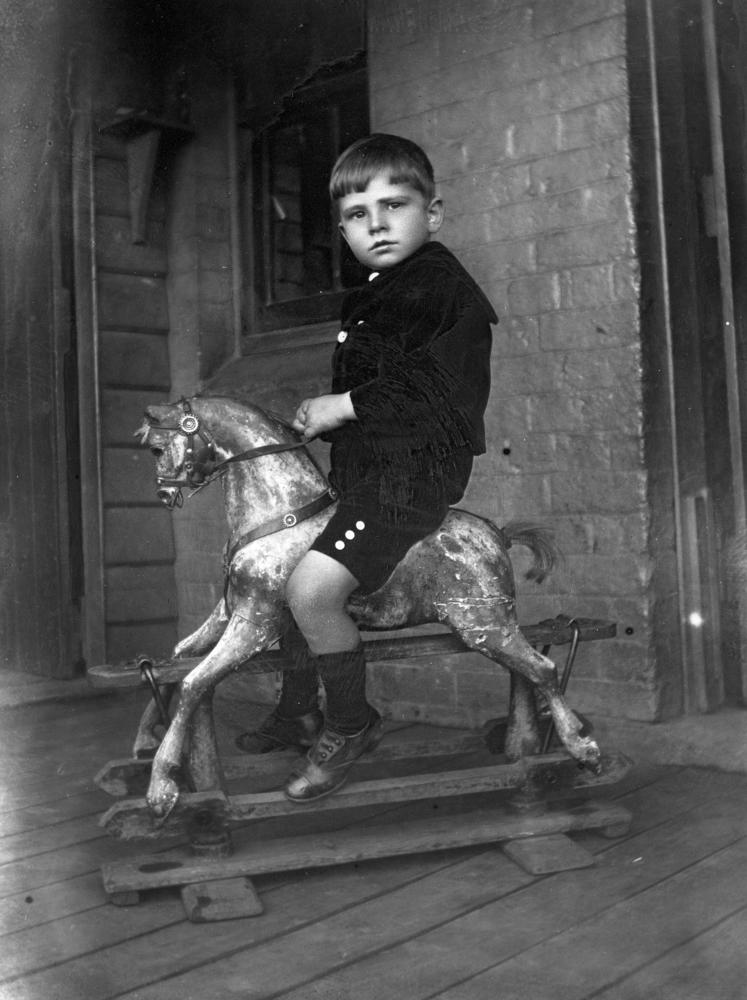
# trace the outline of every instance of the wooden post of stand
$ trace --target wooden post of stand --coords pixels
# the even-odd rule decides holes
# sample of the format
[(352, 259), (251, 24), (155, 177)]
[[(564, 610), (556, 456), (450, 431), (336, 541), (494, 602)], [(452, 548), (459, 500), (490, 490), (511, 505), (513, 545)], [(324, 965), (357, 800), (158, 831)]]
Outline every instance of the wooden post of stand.
[[(190, 721), (188, 732), (189, 752), (187, 764), (187, 779), (193, 792), (214, 791), (227, 792), (225, 779), (219, 756), (213, 716), (213, 691), (209, 691), (199, 702)], [(227, 857), (232, 851), (230, 833), (223, 820), (208, 810), (196, 812), (190, 825), (190, 843), (193, 853), (200, 856), (217, 857)]]
[[(210, 922), (262, 914), (264, 908), (251, 880), (243, 875), (187, 884), (180, 889), (182, 902), (188, 917), (192, 922)], [(213, 691), (209, 691), (200, 701), (190, 721), (189, 739), (188, 778), (195, 792), (219, 789), (227, 794), (225, 778), (219, 755), (213, 715)], [(221, 859), (229, 857), (233, 852), (231, 834), (223, 818), (208, 807), (196, 812), (189, 825), (190, 848), (194, 856), (206, 859)]]

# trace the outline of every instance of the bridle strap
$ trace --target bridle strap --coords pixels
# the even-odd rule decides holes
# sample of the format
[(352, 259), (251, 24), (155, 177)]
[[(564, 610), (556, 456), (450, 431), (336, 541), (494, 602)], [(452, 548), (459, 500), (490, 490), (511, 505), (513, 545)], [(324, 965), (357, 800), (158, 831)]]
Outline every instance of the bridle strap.
[(254, 459), (266, 455), (275, 454), (304, 447), (309, 442), (302, 440), (297, 442), (287, 443), (279, 443), (269, 444), (250, 449), (228, 458), (216, 464), (210, 478), (220, 475), (225, 467), (237, 462)]
[(299, 507), (286, 512), (268, 520), (251, 530), (242, 534), (232, 545), (225, 558), (225, 571), (227, 576), (234, 559), (239, 550), (253, 541), (281, 530), (291, 528), (315, 515), (329, 506), (337, 500), (337, 494), (334, 489), (330, 488), (313, 500)]

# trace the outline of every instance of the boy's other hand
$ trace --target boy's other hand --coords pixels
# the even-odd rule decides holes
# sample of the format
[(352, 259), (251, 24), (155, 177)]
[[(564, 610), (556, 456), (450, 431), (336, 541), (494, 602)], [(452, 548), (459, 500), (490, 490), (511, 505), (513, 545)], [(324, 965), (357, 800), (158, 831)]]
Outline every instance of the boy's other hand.
[(349, 393), (329, 394), (317, 397), (304, 399), (299, 406), (292, 422), (292, 427), (308, 441), (320, 434), (336, 429), (348, 421), (357, 419), (355, 413)]

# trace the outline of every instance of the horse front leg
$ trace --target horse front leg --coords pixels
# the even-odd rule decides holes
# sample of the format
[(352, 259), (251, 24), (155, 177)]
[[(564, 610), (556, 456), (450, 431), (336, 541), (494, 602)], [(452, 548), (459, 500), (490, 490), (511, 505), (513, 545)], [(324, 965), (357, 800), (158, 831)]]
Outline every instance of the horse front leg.
[(181, 683), (178, 705), (170, 725), (153, 760), (150, 783), (146, 798), (151, 809), (156, 817), (165, 818), (177, 803), (179, 790), (173, 774), (180, 764), (193, 713), (202, 698), (245, 660), (267, 647), (276, 637), (277, 630), (270, 617), (253, 622), (234, 613), (219, 642)]
[(221, 638), (228, 624), (229, 619), (225, 606), (225, 602), (222, 597), (209, 616), (198, 629), (177, 643), (172, 654), (173, 658), (182, 658), (203, 655), (215, 646)]
[[(225, 601), (221, 599), (208, 617), (198, 629), (177, 643), (172, 653), (174, 659), (203, 655), (215, 646), (223, 634), (228, 622), (228, 617), (225, 610)], [(143, 711), (133, 745), (133, 756), (140, 758), (152, 757), (162, 741), (162, 737), (158, 730), (162, 727), (166, 728), (158, 707), (152, 699)], [(179, 685), (169, 684), (161, 687), (161, 694), (164, 705), (168, 708)]]

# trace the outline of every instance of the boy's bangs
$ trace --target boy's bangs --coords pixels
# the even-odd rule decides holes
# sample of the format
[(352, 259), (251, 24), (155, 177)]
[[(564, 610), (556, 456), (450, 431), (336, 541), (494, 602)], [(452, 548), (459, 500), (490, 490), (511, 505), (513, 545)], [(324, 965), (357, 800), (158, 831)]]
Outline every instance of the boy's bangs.
[(360, 193), (365, 191), (372, 179), (377, 175), (386, 174), (391, 184), (406, 184), (428, 197), (421, 174), (415, 165), (403, 158), (395, 161), (388, 155), (379, 156), (364, 152), (360, 157), (350, 158), (340, 169), (332, 179), (330, 186), (330, 197), (335, 201), (352, 193)]

